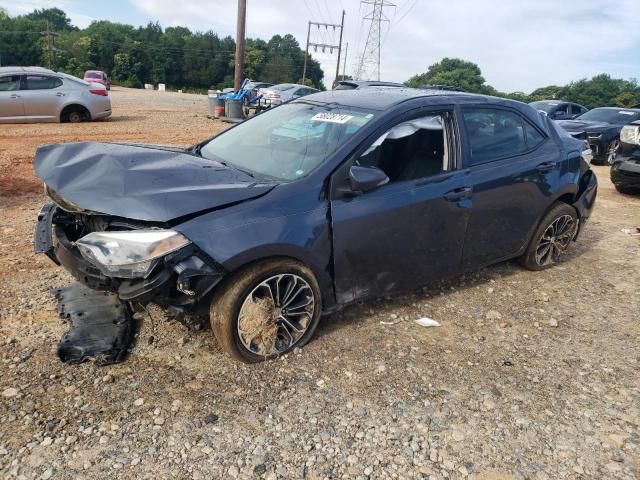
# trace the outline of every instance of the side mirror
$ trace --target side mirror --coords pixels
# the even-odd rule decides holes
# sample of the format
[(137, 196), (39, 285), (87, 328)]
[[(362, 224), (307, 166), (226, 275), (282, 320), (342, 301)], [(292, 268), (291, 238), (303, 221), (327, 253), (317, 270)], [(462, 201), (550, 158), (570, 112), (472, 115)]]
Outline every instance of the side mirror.
[(380, 169), (376, 167), (366, 167), (354, 165), (350, 169), (349, 173), (351, 190), (354, 192), (359, 192), (364, 193), (375, 189), (388, 183), (390, 178)]

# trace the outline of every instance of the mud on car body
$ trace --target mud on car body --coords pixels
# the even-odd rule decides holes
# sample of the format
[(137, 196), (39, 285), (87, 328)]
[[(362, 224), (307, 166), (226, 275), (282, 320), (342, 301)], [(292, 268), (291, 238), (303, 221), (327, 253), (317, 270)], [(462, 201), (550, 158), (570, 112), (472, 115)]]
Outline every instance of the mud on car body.
[(42, 209), (36, 231), (36, 250), (47, 254), (90, 288), (113, 291), (132, 305), (154, 302), (178, 314), (209, 315), (215, 337), (232, 356), (244, 361), (257, 361), (283, 353), (310, 340), (321, 316), (354, 301), (397, 292), (517, 256), (525, 267), (538, 271), (554, 264), (577, 236), (594, 206), (597, 180), (583, 156), (584, 142), (576, 140), (534, 109), (519, 102), (451, 91), (369, 88), (318, 93), (265, 112), (189, 149), (120, 144), (86, 143), (44, 146), (36, 153), (35, 168), (53, 202)]

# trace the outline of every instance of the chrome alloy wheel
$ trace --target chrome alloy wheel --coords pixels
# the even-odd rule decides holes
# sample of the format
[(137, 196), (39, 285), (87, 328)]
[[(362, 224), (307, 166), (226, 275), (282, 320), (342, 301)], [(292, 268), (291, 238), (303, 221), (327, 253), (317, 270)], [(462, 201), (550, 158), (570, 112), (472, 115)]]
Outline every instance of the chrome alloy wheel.
[(571, 215), (562, 215), (554, 220), (545, 230), (536, 249), (535, 255), (536, 263), (541, 266), (546, 266), (553, 263), (561, 254), (565, 252), (575, 234), (577, 225)]
[(305, 334), (310, 326), (315, 312), (316, 303), (312, 289), (306, 280), (296, 274), (280, 274), (268, 278), (255, 287), (246, 297), (239, 311), (237, 325), (237, 332), (240, 340), (245, 348), (254, 354), (267, 356), (282, 353), (294, 347)]

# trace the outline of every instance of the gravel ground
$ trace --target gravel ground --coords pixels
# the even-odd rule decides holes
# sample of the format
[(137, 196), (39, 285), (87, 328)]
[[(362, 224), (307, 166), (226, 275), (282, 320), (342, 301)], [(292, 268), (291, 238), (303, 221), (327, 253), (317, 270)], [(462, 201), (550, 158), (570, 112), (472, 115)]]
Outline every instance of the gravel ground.
[[(35, 217), (44, 198), (30, 165), (37, 144), (81, 140), (125, 140), (188, 145), (224, 126), (206, 118), (206, 98), (200, 96), (116, 89), (111, 93), (115, 115), (110, 121), (79, 125), (2, 125), (0, 135), (0, 478), (282, 478), (406, 478), (502, 480), (513, 479), (636, 479), (640, 473), (640, 299), (640, 240), (621, 231), (640, 225), (640, 198), (615, 193), (604, 167), (595, 167), (601, 183), (599, 200), (592, 220), (564, 263), (539, 274), (506, 263), (408, 294), (355, 305), (324, 319), (315, 337), (305, 349), (272, 362), (251, 366), (235, 363), (222, 354), (208, 330), (189, 330), (152, 308), (152, 319), (144, 319), (131, 354), (124, 363), (110, 367), (62, 365), (55, 356), (57, 341), (68, 328), (57, 316), (49, 288), (67, 285), (71, 278), (45, 258), (33, 255), (31, 239)], [(422, 328), (413, 322), (424, 315), (440, 321), (442, 327)]]

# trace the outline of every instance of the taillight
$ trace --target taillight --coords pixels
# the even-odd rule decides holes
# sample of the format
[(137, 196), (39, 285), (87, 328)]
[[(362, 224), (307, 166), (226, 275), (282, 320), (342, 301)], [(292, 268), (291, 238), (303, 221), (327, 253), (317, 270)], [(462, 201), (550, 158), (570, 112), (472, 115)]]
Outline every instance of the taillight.
[(91, 93), (91, 94), (103, 96), (108, 96), (108, 94), (107, 90), (97, 89), (92, 89), (88, 91)]

